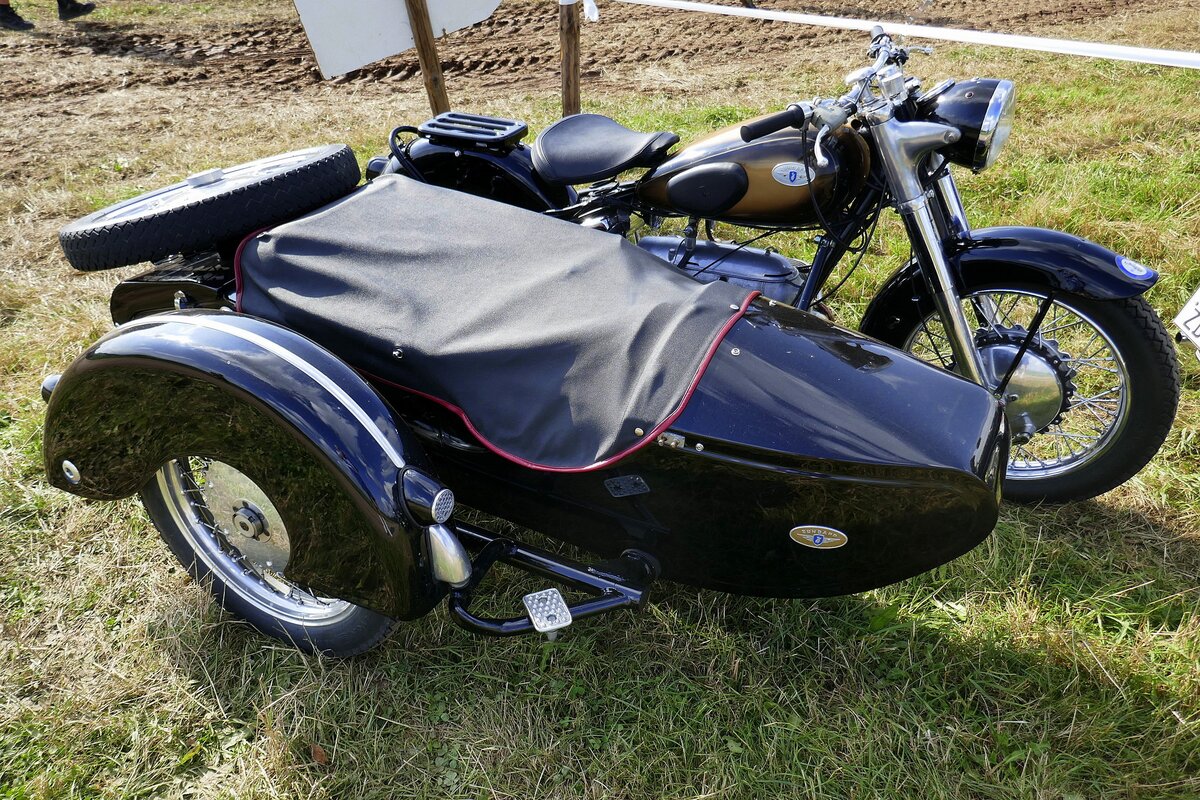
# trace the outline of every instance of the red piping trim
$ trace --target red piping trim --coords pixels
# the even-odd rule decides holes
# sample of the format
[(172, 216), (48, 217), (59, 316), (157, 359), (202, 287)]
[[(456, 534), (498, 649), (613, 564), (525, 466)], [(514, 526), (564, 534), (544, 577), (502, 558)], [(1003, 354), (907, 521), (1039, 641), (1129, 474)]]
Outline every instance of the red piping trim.
[(243, 284), (241, 262), (244, 248), (250, 241), (269, 229), (269, 227), (263, 227), (247, 235), (240, 243), (235, 253), (234, 260), (234, 271), (236, 300), (235, 309), (238, 313), (242, 313), (242, 296)]
[(419, 396), (442, 406), (458, 416), (474, 436), (492, 453), (527, 468), (554, 473), (581, 473), (605, 468), (630, 455), (653, 442), (682, 414), (723, 340), (736, 322), (742, 318), (752, 301), (761, 294), (757, 291), (751, 291), (736, 313), (723, 325), (711, 345), (679, 404), (672, 413), (638, 442), (618, 454), (584, 467), (558, 467), (538, 464), (508, 453), (492, 443), (476, 428), (463, 410), (448, 401), (377, 376), (362, 370), (358, 371), (371, 380), (388, 385), (405, 392)]

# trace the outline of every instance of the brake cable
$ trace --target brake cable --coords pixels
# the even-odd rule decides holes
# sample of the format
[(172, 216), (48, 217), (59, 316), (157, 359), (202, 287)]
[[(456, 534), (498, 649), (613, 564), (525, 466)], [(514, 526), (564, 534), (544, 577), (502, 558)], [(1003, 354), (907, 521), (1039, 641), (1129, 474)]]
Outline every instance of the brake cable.
[(854, 263), (835, 287), (814, 300), (812, 305), (825, 302), (836, 295), (863, 262), (870, 243), (873, 238), (882, 214), (883, 202), (876, 207), (874, 217), (867, 228), (860, 236), (862, 243), (858, 248), (847, 247), (845, 251), (857, 253)]

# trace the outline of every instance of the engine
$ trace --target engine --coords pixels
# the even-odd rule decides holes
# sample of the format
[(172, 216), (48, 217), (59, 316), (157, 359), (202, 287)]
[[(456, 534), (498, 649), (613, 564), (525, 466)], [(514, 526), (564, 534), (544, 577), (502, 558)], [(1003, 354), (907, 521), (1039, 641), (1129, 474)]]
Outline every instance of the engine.
[(691, 253), (686, 250), (684, 237), (674, 236), (642, 237), (638, 242), (638, 246), (681, 269), (698, 281), (705, 283), (721, 280), (761, 292), (765, 298), (789, 305), (794, 305), (807, 276), (808, 266), (771, 251), (741, 246), (731, 243), (696, 239)]

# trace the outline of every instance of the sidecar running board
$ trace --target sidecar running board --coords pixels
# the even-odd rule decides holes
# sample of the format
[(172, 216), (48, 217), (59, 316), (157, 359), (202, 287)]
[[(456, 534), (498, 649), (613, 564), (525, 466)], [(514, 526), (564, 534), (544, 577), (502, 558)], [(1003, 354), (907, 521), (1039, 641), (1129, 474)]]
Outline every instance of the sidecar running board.
[(572, 620), (626, 608), (641, 608), (647, 600), (649, 583), (657, 576), (658, 568), (652, 557), (630, 550), (619, 558), (595, 565), (586, 565), (494, 535), (484, 529), (456, 521), (453, 526), (460, 540), (469, 549), (479, 551), (473, 562), (470, 582), (449, 594), (448, 607), (456, 623), (473, 632), (496, 636), (510, 636), (538, 631), (529, 616), (504, 619), (478, 617), (468, 610), (475, 590), (492, 566), (499, 561), (556, 581), (594, 597), (567, 607)]

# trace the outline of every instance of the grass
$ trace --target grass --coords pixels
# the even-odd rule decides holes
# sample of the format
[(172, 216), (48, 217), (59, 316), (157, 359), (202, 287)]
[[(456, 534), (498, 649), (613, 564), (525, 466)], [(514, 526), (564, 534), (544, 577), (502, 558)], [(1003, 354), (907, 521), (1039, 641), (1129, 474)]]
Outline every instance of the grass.
[[(0, 798), (286, 797), (1071, 798), (1195, 798), (1200, 794), (1200, 370), (1190, 353), (1181, 356), (1186, 388), (1175, 429), (1159, 457), (1131, 483), (1095, 501), (1044, 509), (1006, 507), (996, 533), (972, 553), (932, 573), (861, 596), (814, 601), (763, 601), (662, 585), (647, 612), (580, 623), (559, 641), (475, 639), (452, 625), (442, 611), (407, 626), (376, 652), (344, 663), (308, 657), (262, 637), (218, 611), (173, 563), (135, 502), (86, 504), (49, 488), (41, 478), (39, 380), (62, 367), (108, 328), (106, 295), (125, 272), (73, 275), (54, 248), (54, 231), (77, 214), (198, 170), (323, 141), (349, 141), (362, 158), (382, 150), (389, 125), (421, 118), (423, 99), (413, 81), (406, 93), (324, 86), (271, 100), (233, 86), (183, 99), (169, 89), (146, 87), (90, 98), (87, 127), (67, 115), (39, 134), (49, 141), (31, 158), (54, 169), (0, 166), (0, 454)], [(1017, 132), (996, 169), (961, 181), (974, 224), (1045, 224), (1091, 237), (1163, 271), (1149, 299), (1168, 318), (1200, 282), (1200, 79), (1190, 72), (948, 46), (913, 68), (927, 76), (990, 74), (1013, 77), (1020, 87)], [(588, 109), (611, 114), (633, 125), (696, 135), (801, 96), (837, 91), (840, 73), (813, 59), (781, 74), (757, 75), (741, 64), (678, 90), (588, 92)], [(836, 306), (849, 323), (908, 248), (891, 220)], [(471, 110), (528, 118), (537, 128), (555, 118), (554, 97), (509, 89), (472, 94)], [(113, 19), (182, 27), (212, 20), (180, 11), (162, 20), (114, 0), (106, 5)], [(1151, 42), (1170, 26), (1169, 15), (1134, 18)], [(1177, 46), (1200, 50), (1200, 35), (1191, 30)], [(238, 6), (243, 25), (266, 12)], [(794, 236), (783, 245), (801, 254), (808, 244)]]

